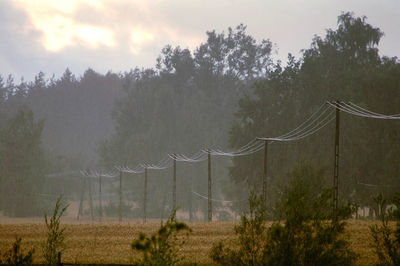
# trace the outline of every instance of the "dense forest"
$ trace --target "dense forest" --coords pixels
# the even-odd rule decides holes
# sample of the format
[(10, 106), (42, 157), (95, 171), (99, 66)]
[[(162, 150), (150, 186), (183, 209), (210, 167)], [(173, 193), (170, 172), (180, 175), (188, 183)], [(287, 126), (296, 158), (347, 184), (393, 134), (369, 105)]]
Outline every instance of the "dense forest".
[[(192, 154), (205, 148), (237, 149), (256, 137), (281, 135), (296, 127), (328, 100), (351, 101), (359, 105), (383, 114), (400, 113), (400, 61), (396, 58), (389, 58), (379, 54), (378, 45), (384, 34), (382, 30), (367, 23), (366, 17), (354, 17), (352, 13), (343, 13), (338, 18), (338, 29), (328, 29), (325, 36), (315, 36), (309, 48), (302, 50), (301, 57), (296, 58), (289, 54), (286, 63), (272, 61), (273, 45), (269, 39), (258, 41), (247, 33), (244, 24), (220, 33), (209, 31), (205, 42), (193, 50), (167, 45), (162, 49), (154, 67), (147, 69), (135, 68), (127, 72), (100, 74), (90, 69), (78, 77), (66, 69), (62, 77), (58, 78), (41, 72), (31, 81), (16, 82), (11, 75), (0, 75), (0, 207), (4, 214), (15, 216), (34, 215), (42, 212), (41, 208), (29, 208), (31, 202), (37, 202), (37, 206), (44, 206), (43, 193), (55, 193), (56, 189), (52, 190), (50, 174), (91, 168), (109, 170), (118, 165), (136, 166), (141, 163), (157, 163), (168, 153)], [(379, 191), (391, 195), (399, 185), (400, 127), (397, 121), (380, 121), (343, 114), (341, 123), (340, 198), (343, 202), (355, 202), (361, 206), (371, 206), (371, 195)], [(269, 193), (271, 200), (279, 196), (280, 186), (285, 182), (286, 174), (297, 163), (305, 161), (324, 171), (325, 180), (321, 180), (324, 186), (331, 186), (334, 149), (334, 122), (301, 142), (275, 143), (269, 149)], [(263, 153), (258, 152), (251, 155), (231, 158), (212, 157), (214, 198), (233, 200), (232, 210), (243, 210), (250, 188), (260, 193), (263, 170)], [(207, 163), (190, 164), (178, 163), (178, 205), (185, 211), (190, 210), (190, 217), (205, 209), (208, 202), (192, 193), (207, 194)], [(171, 171), (167, 170), (151, 171), (149, 181), (149, 217), (163, 217), (171, 205)], [(124, 187), (128, 201), (139, 203), (142, 199), (142, 177), (127, 175)], [(72, 197), (79, 198), (81, 183), (69, 176), (62, 179)], [(220, 211), (219, 219), (228, 218), (221, 207), (229, 205), (215, 202), (214, 208)], [(141, 209), (133, 206), (125, 215), (139, 217)], [(115, 192), (117, 185), (111, 182), (107, 186), (107, 192)], [(19, 200), (19, 209), (12, 203), (15, 197)], [(115, 203), (110, 197), (109, 206)]]

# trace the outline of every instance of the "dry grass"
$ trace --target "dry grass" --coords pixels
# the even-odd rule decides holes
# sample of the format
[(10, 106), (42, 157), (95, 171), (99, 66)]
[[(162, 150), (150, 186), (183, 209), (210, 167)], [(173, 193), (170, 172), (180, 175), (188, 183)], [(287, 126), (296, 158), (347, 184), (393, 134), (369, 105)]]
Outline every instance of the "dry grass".
[[(67, 247), (63, 254), (63, 262), (83, 264), (87, 263), (96, 264), (125, 264), (130, 263), (133, 254), (130, 248), (130, 243), (141, 232), (150, 234), (156, 231), (159, 226), (159, 221), (151, 221), (145, 224), (140, 221), (126, 221), (120, 224), (116, 222), (95, 223), (85, 222), (78, 223), (68, 219), (63, 221), (66, 228)], [(202, 265), (212, 263), (208, 255), (213, 244), (221, 240), (226, 240), (233, 244), (234, 235), (233, 230), (234, 222), (213, 222), (209, 223), (199, 222), (189, 224), (193, 231), (182, 251), (184, 256), (186, 257), (185, 262), (189, 263), (196, 262)], [(29, 220), (25, 219), (4, 219), (3, 216), (0, 220), (0, 254), (10, 248), (12, 244), (17, 236), (22, 238), (22, 247), (26, 249), (33, 247), (37, 250), (34, 255), (34, 262), (39, 263), (43, 261), (41, 251), (40, 242), (44, 240), (46, 235), (45, 227), (42, 219)], [(376, 221), (361, 221), (349, 220), (347, 228), (347, 236), (350, 239), (352, 248), (359, 254), (358, 265), (374, 265), (377, 259), (370, 245), (371, 239), (369, 232), (369, 226)]]

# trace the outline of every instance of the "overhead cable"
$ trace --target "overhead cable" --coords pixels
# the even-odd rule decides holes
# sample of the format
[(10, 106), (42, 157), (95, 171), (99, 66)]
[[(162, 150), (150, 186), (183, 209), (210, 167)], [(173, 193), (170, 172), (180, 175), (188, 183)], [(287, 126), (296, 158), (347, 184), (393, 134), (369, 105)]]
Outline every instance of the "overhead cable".
[(276, 137), (261, 137), (257, 139), (263, 140), (283, 142), (288, 141), (293, 141), (303, 139), (309, 136), (314, 134), (326, 126), (335, 119), (334, 110), (329, 106), (324, 108), (322, 106), (305, 121), (293, 130), (283, 135)]
[(371, 111), (354, 104), (355, 103), (349, 103), (349, 104), (341, 102), (326, 102), (331, 106), (349, 114), (362, 117), (378, 119), (393, 120), (399, 120), (400, 118), (400, 114), (389, 115), (385, 115)]
[[(224, 203), (228, 203), (241, 202), (246, 201), (249, 199), (235, 200), (225, 200), (215, 199), (211, 198), (210, 200), (216, 202)], [(199, 194), (199, 193), (192, 190), (192, 193), (197, 196), (203, 199), (204, 199), (208, 200), (209, 198), (203, 195)]]
[(63, 177), (70, 176), (80, 174), (80, 171), (66, 171), (64, 172), (55, 173), (47, 174), (44, 176), (48, 178)]
[(115, 166), (115, 168), (119, 171), (124, 173), (135, 174), (140, 174), (144, 172), (144, 169), (142, 165), (138, 165), (137, 167), (133, 168), (134, 169), (127, 167), (129, 166)]

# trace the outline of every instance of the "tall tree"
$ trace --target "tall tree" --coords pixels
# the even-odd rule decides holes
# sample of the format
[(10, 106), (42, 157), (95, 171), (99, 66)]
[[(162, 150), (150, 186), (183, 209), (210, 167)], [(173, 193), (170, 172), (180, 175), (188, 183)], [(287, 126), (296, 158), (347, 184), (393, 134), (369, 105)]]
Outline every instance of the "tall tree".
[(8, 120), (5, 126), (0, 132), (0, 171), (1, 193), (0, 208), (6, 214), (13, 216), (23, 216), (27, 215), (40, 214), (40, 206), (35, 193), (38, 193), (44, 178), (46, 168), (46, 164), (41, 142), (41, 136), (44, 124), (43, 121), (34, 122), (33, 112), (27, 108), (20, 108), (14, 117)]

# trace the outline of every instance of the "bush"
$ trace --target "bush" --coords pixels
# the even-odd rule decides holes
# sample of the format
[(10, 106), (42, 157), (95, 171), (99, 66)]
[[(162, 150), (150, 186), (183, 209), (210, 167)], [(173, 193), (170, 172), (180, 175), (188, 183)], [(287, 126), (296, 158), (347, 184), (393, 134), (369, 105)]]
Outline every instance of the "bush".
[[(378, 226), (377, 224), (370, 226), (370, 232), (373, 239), (373, 243), (372, 245), (374, 248), (379, 260), (379, 265), (400, 265), (400, 195), (397, 193), (391, 202), (384, 198), (382, 194), (378, 194), (377, 196), (373, 198), (377, 205), (377, 209), (379, 214), (378, 216), (381, 221), (381, 226)], [(392, 230), (389, 225), (389, 222), (392, 218), (396, 220), (396, 226), (395, 230)], [(386, 207), (389, 203), (393, 204), (395, 208), (391, 207), (386, 209)]]
[(142, 253), (143, 253), (143, 259), (136, 262), (136, 264), (143, 265), (176, 265), (183, 260), (183, 257), (179, 255), (179, 249), (185, 244), (185, 239), (179, 239), (178, 234), (183, 231), (186, 231), (186, 237), (192, 230), (184, 223), (176, 221), (176, 210), (173, 210), (166, 224), (161, 223), (160, 229), (156, 233), (149, 237), (142, 233), (140, 233), (139, 237), (131, 243), (131, 248)]
[(13, 247), (8, 251), (4, 254), (2, 259), (0, 259), (0, 264), (13, 265), (32, 265), (34, 249), (29, 250), (27, 254), (25, 256), (21, 250), (21, 238), (17, 238), (15, 242), (13, 243)]
[(282, 211), (286, 218), (286, 223), (274, 222), (268, 231), (267, 242), (264, 252), (264, 263), (268, 265), (350, 265), (354, 264), (356, 257), (355, 253), (349, 248), (349, 243), (343, 237), (345, 227), (345, 223), (342, 219), (347, 217), (351, 214), (350, 207), (341, 207), (335, 215), (332, 209), (331, 200), (332, 191), (324, 189), (317, 197), (310, 197), (310, 192), (303, 177), (291, 181), (281, 200), (281, 205)]
[(224, 248), (222, 241), (213, 246), (210, 256), (214, 261), (222, 265), (263, 265), (263, 258), (264, 248), (266, 244), (266, 234), (267, 228), (265, 223), (266, 213), (262, 198), (263, 197), (257, 196), (251, 191), (249, 201), (249, 215), (242, 214), (241, 219), (241, 223), (237, 226), (235, 226), (235, 234), (239, 235), (238, 244), (239, 248), (235, 250), (228, 248)]
[(47, 265), (61, 265), (61, 259), (62, 251), (64, 250), (65, 246), (64, 242), (65, 238), (64, 234), (65, 228), (60, 228), (60, 220), (62, 216), (65, 212), (69, 205), (65, 205), (62, 209), (61, 204), (62, 197), (58, 197), (53, 213), (52, 217), (48, 220), (47, 214), (45, 217), (45, 222), (47, 229), (47, 240), (42, 244), (42, 248), (45, 260)]
[(349, 248), (349, 244), (343, 237), (345, 225), (342, 219), (347, 217), (351, 214), (350, 207), (342, 207), (334, 214), (332, 208), (331, 199), (332, 191), (325, 189), (316, 194), (314, 187), (308, 176), (318, 176), (321, 172), (306, 165), (306, 169), (301, 165), (288, 175), (289, 181), (283, 192), (280, 200), (275, 208), (286, 222), (274, 222), (270, 228), (266, 227), (264, 205), (260, 197), (250, 194), (250, 212), (248, 216), (243, 215), (239, 226), (235, 227), (235, 232), (239, 237), (238, 249), (234, 250), (224, 248), (221, 242), (213, 247), (210, 257), (217, 263), (223, 265), (353, 265), (356, 258), (355, 253)]

